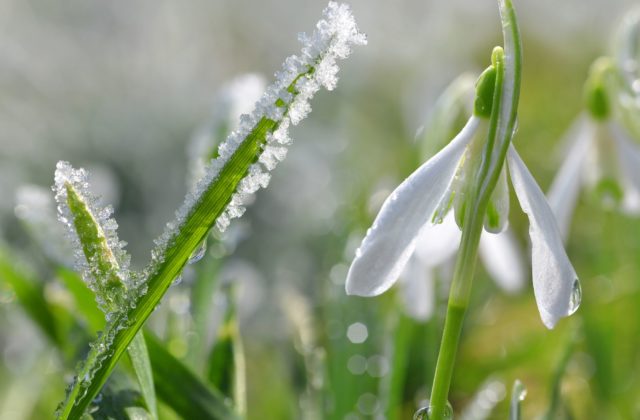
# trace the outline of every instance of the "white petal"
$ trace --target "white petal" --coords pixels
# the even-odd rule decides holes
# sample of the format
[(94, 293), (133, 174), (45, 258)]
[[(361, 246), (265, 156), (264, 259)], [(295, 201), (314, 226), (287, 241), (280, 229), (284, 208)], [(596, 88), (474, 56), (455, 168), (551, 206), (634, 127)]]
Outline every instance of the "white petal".
[(513, 147), (509, 146), (508, 165), (513, 185), (521, 207), (528, 217), (530, 224), (529, 232), (532, 245), (532, 254), (533, 286), (537, 303), (543, 323), (549, 328), (553, 328), (558, 320), (575, 312), (579, 303), (579, 285), (577, 276), (567, 256), (551, 209), (547, 203), (542, 192)]
[(422, 265), (415, 256), (410, 258), (401, 276), (401, 281), (402, 285), (401, 292), (402, 300), (404, 304), (406, 313), (411, 317), (419, 321), (427, 321), (433, 314), (435, 306), (433, 268)]
[(595, 134), (591, 125), (584, 119), (580, 119), (571, 130), (573, 136), (569, 150), (563, 163), (552, 183), (547, 195), (549, 205), (554, 213), (561, 236), (566, 241), (571, 222), (571, 219), (577, 200), (582, 181), (581, 178), (582, 172), (589, 150), (593, 143)]
[(456, 223), (453, 213), (450, 211), (441, 223), (433, 224), (427, 224), (421, 232), (416, 242), (415, 253), (423, 265), (430, 267), (434, 267), (442, 264), (452, 257), (456, 252), (459, 246), (461, 235), (460, 229)]
[(610, 129), (616, 142), (620, 160), (623, 178), (621, 183), (624, 188), (624, 201), (623, 206), (626, 211), (632, 214), (640, 214), (640, 205), (638, 204), (640, 193), (640, 146), (636, 144), (630, 139), (626, 135), (621, 128), (614, 124), (610, 124)]
[(461, 156), (477, 128), (479, 121), (473, 116), (460, 133), (448, 145), (409, 176), (386, 200), (361, 246), (356, 252), (356, 256), (350, 268), (346, 283), (346, 293), (364, 296), (374, 296), (386, 291), (397, 279), (414, 249), (416, 240), (422, 229), (429, 221), (442, 196), (450, 183)]
[(519, 291), (523, 288), (525, 281), (525, 274), (523, 256), (516, 239), (511, 230), (508, 229), (498, 234), (483, 232), (480, 239), (479, 254), (485, 268), (489, 274), (502, 289), (509, 293), (515, 293)]
[(509, 206), (509, 189), (507, 181), (506, 169), (504, 166), (501, 171), (495, 188), (491, 195), (484, 223), (484, 228), (487, 232), (494, 233), (504, 232), (508, 224)]

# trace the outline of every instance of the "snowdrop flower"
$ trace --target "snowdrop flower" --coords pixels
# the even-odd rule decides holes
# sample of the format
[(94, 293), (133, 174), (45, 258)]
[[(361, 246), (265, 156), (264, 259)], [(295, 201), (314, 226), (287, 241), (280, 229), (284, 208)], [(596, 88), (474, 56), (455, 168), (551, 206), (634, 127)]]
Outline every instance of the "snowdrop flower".
[[(459, 134), (444, 148), (421, 166), (394, 190), (386, 200), (358, 250), (347, 277), (346, 290), (350, 295), (373, 296), (383, 293), (395, 283), (416, 249), (418, 238), (433, 225), (442, 223), (448, 214), (452, 213), (458, 226), (463, 227), (474, 222), (473, 218), (484, 217), (484, 231), (496, 233), (505, 230), (509, 208), (509, 193), (507, 170), (520, 205), (529, 218), (532, 249), (533, 286), (542, 321), (549, 328), (553, 328), (559, 319), (573, 313), (578, 307), (581, 293), (577, 276), (565, 252), (553, 214), (542, 192), (510, 142), (515, 120), (519, 90), (519, 74), (514, 70), (520, 59), (514, 39), (518, 34), (505, 32), (505, 53), (499, 47), (494, 50), (492, 65), (478, 78), (473, 114)], [(484, 211), (476, 212), (478, 197), (488, 196)], [(469, 230), (463, 230), (463, 242), (465, 233), (470, 236)]]
[[(400, 294), (407, 314), (418, 321), (426, 321), (432, 316), (435, 296), (434, 289), (434, 281), (439, 273), (442, 278), (446, 278), (445, 272), (452, 267), (453, 258), (457, 252), (461, 238), (461, 232), (456, 224), (451, 211), (440, 223), (427, 225), (416, 241), (416, 249), (400, 276), (401, 290)], [(457, 127), (462, 126), (472, 113), (475, 94), (475, 76), (465, 73), (454, 80), (437, 100), (426, 127), (419, 130), (419, 139), (422, 144), (423, 156), (431, 156), (444, 146), (456, 132)], [(509, 293), (519, 292), (525, 285), (525, 274), (523, 257), (518, 243), (511, 230), (507, 228), (497, 234), (486, 232), (481, 233), (479, 248), (479, 257), (489, 275), (501, 289)]]
[(640, 215), (640, 148), (630, 137), (625, 128), (614, 119), (614, 104), (611, 99), (620, 99), (616, 91), (610, 96), (607, 80), (613, 70), (612, 63), (605, 57), (594, 62), (589, 79), (586, 84), (586, 111), (574, 124), (567, 136), (570, 145), (567, 157), (551, 185), (548, 195), (549, 203), (555, 214), (561, 234), (566, 238), (580, 189), (584, 186), (594, 190), (605, 206), (618, 209), (628, 214)]

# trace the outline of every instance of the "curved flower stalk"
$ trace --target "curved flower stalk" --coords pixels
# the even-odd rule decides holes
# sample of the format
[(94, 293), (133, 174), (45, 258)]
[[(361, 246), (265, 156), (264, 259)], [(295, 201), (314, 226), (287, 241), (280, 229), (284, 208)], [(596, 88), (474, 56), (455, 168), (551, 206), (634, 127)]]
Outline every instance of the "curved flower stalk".
[(521, 75), (521, 44), (515, 12), (510, 0), (499, 0), (505, 48), (495, 47), (490, 66), (478, 79), (473, 115), (459, 134), (444, 148), (415, 171), (388, 197), (358, 250), (347, 277), (346, 290), (348, 294), (371, 296), (381, 294), (395, 283), (414, 251), (418, 237), (429, 224), (440, 223), (451, 211), (462, 230), (460, 249), (454, 271), (442, 340), (433, 384), (429, 412), (434, 420), (444, 418), (447, 397), (464, 316), (468, 305), (477, 254), (482, 230), (498, 232), (505, 229), (509, 207), (508, 170), (514, 190), (522, 208), (529, 217), (534, 291), (542, 322), (551, 329), (560, 318), (570, 315), (577, 309), (581, 297), (577, 276), (567, 256), (551, 210), (542, 192), (511, 144), (516, 121)]
[[(138, 279), (130, 279), (133, 291), (127, 294), (126, 306), (111, 315), (103, 333), (93, 345), (85, 361), (79, 366), (77, 375), (57, 413), (60, 419), (79, 419), (105, 382), (120, 358), (153, 310), (213, 227), (223, 231), (229, 224), (231, 219), (243, 215), (245, 201), (256, 191), (267, 186), (270, 177), (269, 173), (283, 157), (287, 146), (291, 141), (288, 132), (290, 126), (298, 124), (311, 110), (309, 100), (321, 87), (333, 91), (337, 82), (337, 61), (350, 55), (352, 46), (366, 44), (366, 37), (359, 31), (348, 5), (330, 2), (312, 35), (301, 35), (302, 53), (286, 59), (281, 72), (277, 73), (275, 82), (268, 87), (251, 114), (242, 116), (237, 130), (233, 131), (219, 146), (217, 155), (208, 166), (204, 176), (187, 196), (174, 221), (169, 223), (152, 251), (151, 260)], [(224, 414), (224, 418), (234, 418), (235, 414), (225, 403), (215, 409)], [(113, 257), (121, 268), (124, 263), (115, 252)], [(99, 265), (98, 271), (112, 273)], [(111, 280), (106, 291), (112, 293)]]
[(615, 83), (616, 69), (609, 58), (601, 58), (593, 64), (589, 78), (585, 85), (586, 110), (577, 120), (566, 137), (570, 145), (566, 158), (553, 181), (548, 193), (549, 203), (555, 214), (561, 234), (566, 240), (569, 230), (572, 216), (581, 188), (591, 188), (606, 207), (618, 209), (627, 214), (640, 215), (640, 147), (629, 135), (626, 127), (619, 123), (616, 110), (621, 109), (624, 98), (622, 93)]

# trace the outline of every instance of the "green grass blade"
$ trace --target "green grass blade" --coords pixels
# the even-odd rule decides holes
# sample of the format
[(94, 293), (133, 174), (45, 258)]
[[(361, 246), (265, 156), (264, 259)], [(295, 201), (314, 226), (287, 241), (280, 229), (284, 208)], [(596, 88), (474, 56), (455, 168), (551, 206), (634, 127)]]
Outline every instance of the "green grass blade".
[(242, 414), (246, 413), (246, 391), (244, 365), (244, 354), (238, 328), (237, 313), (232, 290), (229, 285), (224, 292), (228, 302), (228, 306), (225, 315), (224, 323), (220, 326), (216, 340), (209, 356), (207, 377), (210, 383), (228, 397), (232, 398), (239, 413)]
[[(304, 47), (301, 55), (288, 58), (275, 83), (269, 87), (257, 105), (253, 114), (241, 119), (240, 128), (232, 133), (227, 140), (220, 145), (218, 158), (213, 161), (194, 192), (188, 195), (174, 222), (170, 223), (152, 253), (152, 260), (144, 273), (142, 284), (129, 297), (127, 308), (111, 313), (104, 332), (93, 345), (84, 363), (79, 367), (77, 375), (57, 413), (60, 419), (76, 419), (81, 418), (89, 404), (104, 384), (129, 344), (140, 329), (197, 248), (215, 224), (222, 231), (228, 224), (230, 219), (242, 215), (245, 196), (266, 185), (269, 179), (269, 172), (286, 154), (286, 146), (290, 141), (288, 131), (289, 125), (297, 125), (310, 111), (309, 99), (322, 87), (332, 91), (337, 82), (337, 60), (346, 58), (351, 53), (351, 45), (366, 45), (366, 37), (359, 31), (348, 6), (331, 2), (325, 10), (324, 17), (312, 35), (301, 37)], [(58, 188), (61, 197), (67, 195), (64, 189)]]
[(398, 314), (395, 324), (393, 348), (391, 358), (391, 371), (388, 379), (388, 400), (386, 410), (386, 418), (392, 420), (401, 418), (401, 414), (407, 372), (407, 368), (409, 364), (409, 350), (413, 327), (413, 322), (405, 314)]
[[(187, 362), (191, 367), (204, 366), (206, 362), (207, 354), (209, 343), (207, 339), (209, 331), (214, 330), (211, 312), (213, 299), (218, 283), (218, 279), (220, 260), (216, 258), (211, 254), (207, 254), (196, 268), (196, 277), (191, 292), (191, 315), (193, 319), (193, 328), (194, 334), (192, 334), (188, 344)], [(208, 249), (211, 249), (211, 244), (218, 245), (211, 239), (209, 239)]]
[(177, 413), (185, 419), (218, 419), (231, 420), (239, 418), (227, 402), (228, 400), (222, 394), (207, 387), (183, 364), (172, 356), (159, 342), (153, 335), (146, 333), (145, 337), (149, 352), (151, 362), (155, 376), (155, 386), (159, 397)]
[(64, 340), (61, 336), (56, 325), (56, 317), (52, 309), (44, 296), (43, 285), (33, 279), (32, 275), (21, 269), (6, 249), (0, 246), (0, 281), (4, 282), (12, 288), (18, 301), (27, 313), (41, 329), (50, 340), (62, 348), (64, 347)]
[(153, 375), (144, 335), (140, 332), (134, 338), (128, 348), (129, 356), (138, 380), (139, 386), (147, 407), (152, 419), (157, 419), (158, 417)]
[(275, 121), (263, 118), (238, 149), (222, 170), (218, 178), (195, 205), (188, 219), (181, 227), (171, 245), (168, 247), (163, 261), (149, 279), (147, 293), (142, 295), (134, 308), (127, 312), (115, 313), (96, 343), (92, 348), (75, 381), (59, 414), (60, 418), (79, 419), (93, 397), (97, 394), (129, 344), (171, 285), (174, 278), (178, 276), (192, 253), (205, 238), (218, 217), (224, 210), (239, 183), (248, 171), (250, 165), (256, 160), (266, 139), (266, 134), (277, 126)]
[(74, 302), (77, 309), (77, 313), (83, 317), (92, 333), (96, 333), (104, 328), (105, 322), (104, 315), (95, 304), (95, 299), (93, 293), (82, 280), (80, 276), (75, 272), (63, 267), (57, 267), (57, 276), (74, 298)]

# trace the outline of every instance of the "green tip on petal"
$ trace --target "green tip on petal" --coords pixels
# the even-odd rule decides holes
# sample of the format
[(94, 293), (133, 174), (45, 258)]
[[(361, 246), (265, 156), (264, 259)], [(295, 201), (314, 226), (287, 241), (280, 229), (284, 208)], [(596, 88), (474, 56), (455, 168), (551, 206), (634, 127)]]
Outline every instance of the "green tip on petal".
[(474, 115), (485, 118), (490, 118), (492, 108), (495, 89), (496, 69), (494, 65), (492, 65), (485, 70), (478, 78), (476, 84), (476, 96), (474, 102)]

